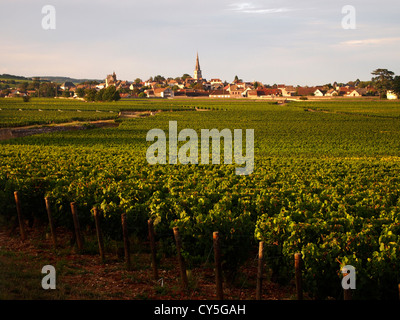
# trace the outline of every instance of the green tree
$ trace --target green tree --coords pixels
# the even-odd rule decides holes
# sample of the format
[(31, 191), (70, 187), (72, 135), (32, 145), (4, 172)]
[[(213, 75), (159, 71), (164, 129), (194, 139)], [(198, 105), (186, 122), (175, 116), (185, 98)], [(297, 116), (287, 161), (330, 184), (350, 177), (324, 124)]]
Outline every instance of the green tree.
[(106, 89), (104, 88), (98, 91), (97, 92), (95, 95), (95, 101), (104, 101), (104, 94)]
[(242, 82), (242, 79), (238, 79), (240, 78), (236, 75), (234, 79), (234, 83)]
[(372, 82), (374, 86), (378, 91), (380, 95), (381, 98), (386, 97), (386, 93), (387, 91), (392, 89), (394, 72), (390, 71), (387, 69), (375, 69), (371, 74), (375, 76), (372, 78)]
[(77, 88), (76, 91), (76, 93), (79, 98), (83, 98), (85, 95), (85, 90), (82, 88)]
[(185, 81), (186, 79), (192, 77), (188, 74), (187, 73), (183, 74), (183, 76), (181, 78), (182, 81)]
[(56, 90), (54, 84), (47, 82), (42, 82), (40, 85), (39, 89), (40, 97), (55, 97), (56, 93)]
[(18, 85), (18, 89), (22, 92), (26, 92), (27, 89), (29, 84), (27, 83), (29, 82), (24, 81), (26, 82), (22, 82)]
[(395, 76), (394, 81), (393, 79), (392, 89), (396, 95), (400, 97), (400, 76)]
[(165, 81), (165, 78), (163, 76), (159, 75), (158, 75), (154, 77), (154, 81), (158, 83), (161, 83)]
[(120, 96), (118, 91), (117, 91), (115, 86), (110, 86), (106, 88), (102, 96), (102, 100), (105, 101), (116, 101), (120, 99)]
[(94, 89), (86, 89), (85, 92), (85, 100), (88, 101), (95, 101), (97, 91)]
[(203, 90), (204, 88), (202, 84), (198, 82), (191, 84), (190, 87), (191, 88), (199, 90)]

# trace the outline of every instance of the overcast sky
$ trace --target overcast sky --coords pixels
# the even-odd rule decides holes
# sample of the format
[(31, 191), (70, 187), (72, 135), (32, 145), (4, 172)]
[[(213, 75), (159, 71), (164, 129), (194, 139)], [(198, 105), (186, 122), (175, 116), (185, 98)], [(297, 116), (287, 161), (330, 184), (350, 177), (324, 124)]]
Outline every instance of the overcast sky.
[[(369, 0), (328, 1), (324, 0), (251, 0), (247, 1), (207, 0), (155, 0), (151, 1), (123, 0), (68, 0), (0, 0), (0, 72), (26, 76), (67, 76), (75, 78), (103, 79), (114, 70), (120, 80), (133, 80), (138, 77), (146, 80), (151, 76), (177, 77), (186, 73), (193, 74), (197, 51), (199, 55), (201, 68), (206, 79), (218, 78), (232, 82), (236, 74), (245, 81), (257, 80), (267, 84), (313, 85), (354, 80), (370, 80), (372, 69), (386, 68), (400, 75), (400, 0), (373, 1)], [(56, 11), (56, 30), (46, 30), (42, 28), (42, 20), (46, 15), (41, 12), (44, 5), (53, 5)], [(356, 29), (344, 29), (341, 22), (347, 15), (341, 12), (344, 5), (352, 5), (356, 10)]]

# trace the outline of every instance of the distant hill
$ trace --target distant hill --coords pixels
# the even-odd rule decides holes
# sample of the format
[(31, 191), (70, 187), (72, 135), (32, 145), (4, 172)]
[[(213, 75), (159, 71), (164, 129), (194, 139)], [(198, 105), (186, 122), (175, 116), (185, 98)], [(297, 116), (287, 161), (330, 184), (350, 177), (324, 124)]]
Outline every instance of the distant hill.
[[(49, 81), (53, 82), (60, 83), (60, 84), (68, 81), (75, 83), (73, 84), (81, 83), (87, 81), (96, 81), (100, 82), (100, 83), (104, 81), (104, 79), (77, 79), (68, 77), (58, 76), (36, 76), (38, 77), (43, 81)], [(34, 77), (29, 77), (19, 76), (7, 74), (0, 74), (0, 80), (14, 80), (18, 82), (23, 81), (32, 81)]]
[(68, 77), (58, 76), (40, 76), (40, 78), (41, 80), (50, 81), (58, 83), (71, 82), (75, 84), (81, 83), (87, 81), (96, 81), (100, 82), (100, 83), (104, 81), (104, 79), (77, 79)]
[(18, 80), (31, 81), (31, 78), (25, 78), (27, 77), (13, 75), (7, 74), (1, 74), (0, 77), (1, 80)]

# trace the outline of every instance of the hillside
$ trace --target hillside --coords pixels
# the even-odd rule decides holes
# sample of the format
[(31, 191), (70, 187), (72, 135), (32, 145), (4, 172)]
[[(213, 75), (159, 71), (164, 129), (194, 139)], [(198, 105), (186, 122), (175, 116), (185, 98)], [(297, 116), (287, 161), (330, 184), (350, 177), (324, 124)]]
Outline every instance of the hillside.
[(40, 79), (58, 83), (63, 83), (69, 81), (67, 82), (72, 82), (75, 84), (81, 83), (87, 81), (94, 81), (101, 82), (105, 79), (79, 79), (67, 77), (59, 76), (40, 76)]
[(59, 83), (63, 83), (69, 81), (69, 82), (73, 82), (74, 84), (81, 83), (87, 81), (96, 81), (101, 82), (104, 80), (98, 79), (79, 79), (61, 76), (41, 76), (27, 77), (8, 74), (1, 74), (0, 76), (0, 80), (14, 80), (18, 82), (23, 81), (32, 81), (34, 77), (35, 78), (39, 78), (43, 81), (49, 81)]

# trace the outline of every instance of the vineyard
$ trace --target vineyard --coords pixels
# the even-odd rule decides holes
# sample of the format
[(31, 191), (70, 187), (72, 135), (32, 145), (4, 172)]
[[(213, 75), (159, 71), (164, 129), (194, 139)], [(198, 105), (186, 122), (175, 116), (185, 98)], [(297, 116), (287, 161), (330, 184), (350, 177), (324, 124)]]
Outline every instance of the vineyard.
[[(304, 289), (312, 298), (321, 299), (331, 297), (341, 300), (341, 266), (352, 265), (357, 269), (357, 290), (353, 292), (354, 299), (397, 299), (400, 277), (400, 103), (391, 101), (291, 102), (281, 105), (271, 101), (215, 100), (126, 100), (110, 103), (87, 103), (79, 101), (50, 99), (34, 99), (26, 103), (16, 99), (0, 99), (0, 128), (57, 122), (115, 119), (119, 127), (53, 133), (0, 141), (0, 214), (11, 227), (18, 225), (13, 191), (18, 191), (22, 200), (21, 210), (31, 226), (38, 221), (48, 222), (44, 197), (50, 198), (55, 225), (74, 230), (69, 203), (76, 202), (82, 229), (96, 229), (92, 208), (99, 207), (104, 238), (121, 243), (121, 214), (126, 214), (129, 234), (136, 239), (147, 241), (147, 219), (153, 219), (156, 239), (165, 255), (174, 253), (173, 228), (178, 226), (183, 245), (182, 254), (189, 268), (202, 264), (209, 258), (213, 232), (218, 231), (221, 239), (222, 268), (226, 279), (234, 277), (237, 269), (248, 260), (259, 241), (264, 241), (266, 261), (275, 281), (287, 283), (294, 278), (294, 254), (302, 253)], [(191, 128), (198, 132), (202, 129), (255, 129), (255, 171), (249, 176), (235, 175), (235, 165), (148, 165), (145, 152), (151, 143), (146, 141), (147, 132), (156, 127), (168, 132), (168, 121), (177, 121), (178, 129)], [(143, 118), (120, 119), (118, 113), (125, 110), (163, 110), (154, 116)]]

